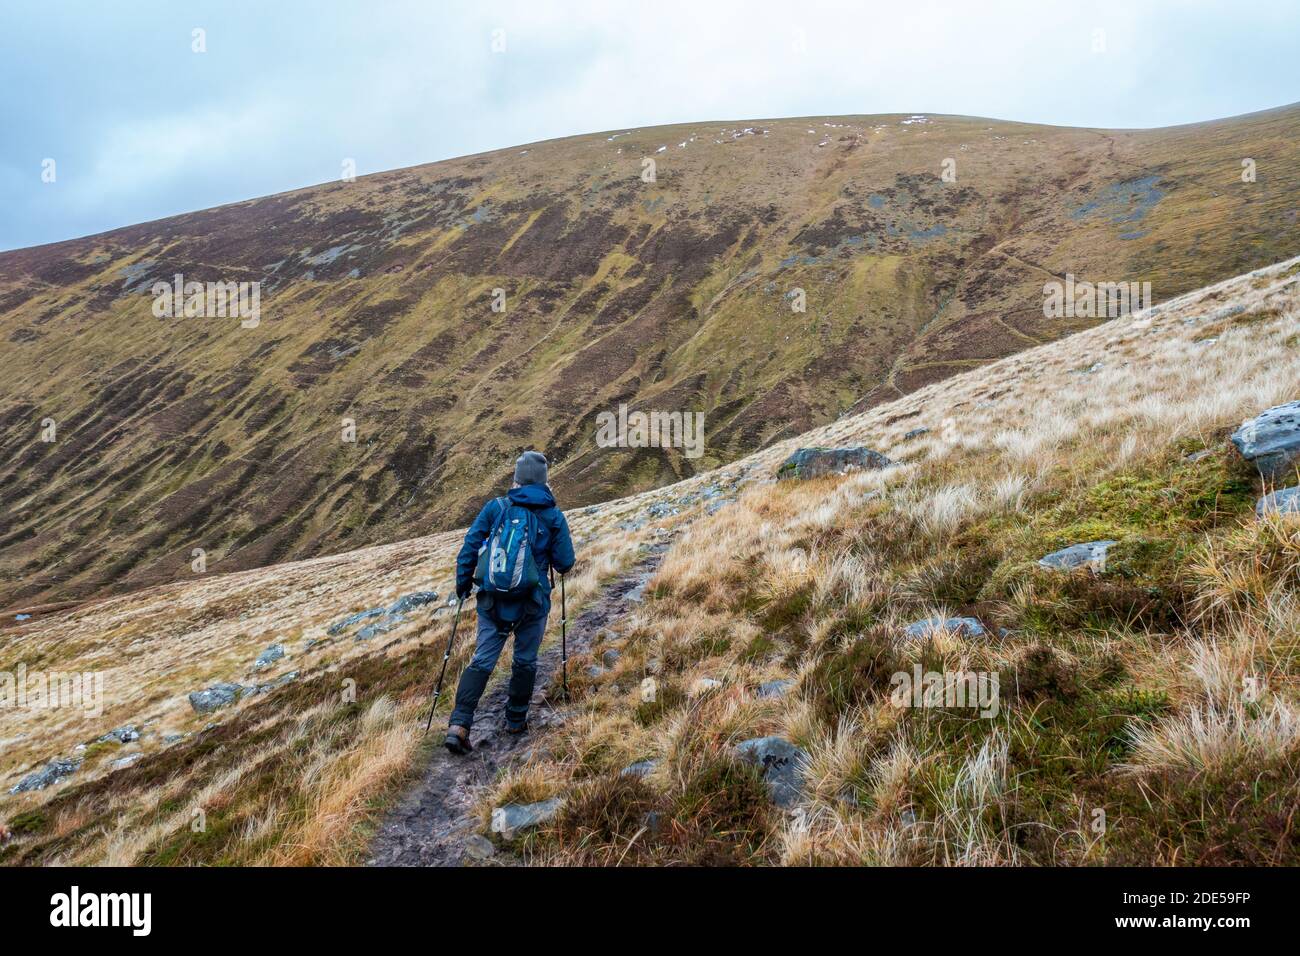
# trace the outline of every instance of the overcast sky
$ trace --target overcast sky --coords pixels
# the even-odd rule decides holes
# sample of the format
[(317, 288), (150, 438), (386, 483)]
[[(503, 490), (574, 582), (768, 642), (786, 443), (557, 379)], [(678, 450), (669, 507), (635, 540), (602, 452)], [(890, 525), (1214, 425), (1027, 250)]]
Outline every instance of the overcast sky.
[[(702, 0), (461, 2), (450, 0), (83, 0), (0, 0), (0, 250), (48, 242), (334, 179), (349, 156), (363, 174), (569, 134), (686, 121), (887, 112), (957, 113), (1054, 124), (1114, 127), (1162, 126), (1239, 114), (1300, 100), (1300, 2), (1296, 0), (1139, 0), (1079, 2), (971, 0), (834, 3)], [(193, 52), (195, 28), (203, 29), (206, 53)], [(54, 182), (42, 181), (47, 159), (54, 159)], [(1104, 51), (1094, 51), (1098, 30), (1104, 31)]]

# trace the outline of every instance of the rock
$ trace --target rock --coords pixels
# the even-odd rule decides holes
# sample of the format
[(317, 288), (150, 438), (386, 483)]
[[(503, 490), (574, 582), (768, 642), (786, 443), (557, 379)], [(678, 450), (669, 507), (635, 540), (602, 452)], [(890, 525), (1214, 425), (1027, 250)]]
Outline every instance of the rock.
[(509, 804), (493, 809), (491, 815), (491, 832), (500, 834), (503, 839), (510, 840), (521, 831), (535, 827), (553, 818), (563, 804), (562, 798), (556, 798), (531, 804)]
[(1300, 486), (1295, 486), (1273, 492), (1258, 500), (1256, 507), (1256, 515), (1262, 518), (1267, 514), (1276, 513), (1289, 514), (1300, 513)]
[(702, 677), (693, 682), (690, 689), (690, 696), (695, 697), (722, 686), (721, 682), (712, 678)]
[(390, 615), (404, 614), (416, 608), (436, 602), (439, 597), (438, 593), (433, 591), (417, 591), (403, 596), (388, 607), (386, 613)]
[(467, 839), (465, 847), (465, 856), (477, 860), (486, 860), (492, 857), (496, 851), (495, 847), (490, 840), (476, 833)]
[(632, 763), (619, 772), (621, 776), (643, 777), (648, 775), (656, 769), (659, 763), (659, 760), (650, 759)]
[(631, 532), (640, 531), (646, 524), (646, 519), (628, 519), (617, 523), (616, 527), (622, 530)]
[(586, 675), (591, 678), (599, 678), (605, 671), (598, 665), (592, 664), (583, 669)]
[(1212, 455), (1214, 452), (1210, 449), (1203, 449), (1184, 456), (1185, 460), (1190, 463), (1194, 463)]
[(750, 739), (736, 746), (737, 756), (743, 761), (760, 766), (775, 803), (782, 807), (788, 807), (797, 802), (802, 795), (802, 765), (807, 759), (807, 753), (783, 738), (775, 736)]
[(676, 516), (680, 513), (681, 509), (666, 502), (658, 502), (651, 505), (646, 509), (646, 513), (652, 518), (657, 519)]
[(621, 656), (620, 651), (614, 648), (609, 648), (603, 652), (601, 659), (603, 664), (607, 668), (613, 668)]
[(227, 683), (219, 683), (200, 691), (189, 693), (189, 701), (195, 713), (208, 713), (229, 705), (235, 702), (246, 693), (248, 689), (239, 684)]
[(354, 641), (361, 642), (367, 641), (372, 638), (389, 632), (405, 620), (402, 615), (395, 615), (362, 627), (354, 637)]
[(1038, 564), (1046, 568), (1068, 570), (1085, 567), (1098, 572), (1104, 571), (1106, 555), (1109, 548), (1118, 542), (1111, 540), (1101, 540), (1073, 545), (1047, 555), (1040, 559)]
[(248, 694), (253, 695), (261, 695), (295, 680), (299, 675), (298, 671), (291, 671), (268, 683), (261, 684), (249, 689), (245, 689)]
[(642, 819), (642, 824), (649, 833), (654, 834), (658, 833), (662, 825), (662, 815), (659, 811), (651, 810), (646, 813)]
[(180, 733), (167, 733), (162, 736), (164, 744), (171, 744), (183, 740), (185, 735)]
[(127, 767), (133, 764), (145, 755), (140, 752), (136, 752), (115, 760), (111, 764), (111, 769), (119, 769)]
[(918, 427), (907, 432), (903, 437), (903, 441), (910, 441), (929, 433), (930, 429), (927, 427)]
[(779, 480), (796, 479), (801, 480), (859, 470), (882, 469), (894, 463), (881, 453), (859, 446), (855, 447), (827, 448), (814, 447), (798, 449), (781, 464), (776, 473)]
[(713, 515), (724, 508), (733, 503), (737, 499), (730, 497), (726, 497), (713, 500), (705, 507), (706, 514)]
[(784, 696), (790, 688), (794, 686), (794, 681), (786, 679), (780, 679), (761, 683), (757, 689), (756, 696), (760, 698), (776, 698)]
[(81, 757), (56, 758), (48, 762), (46, 766), (24, 777), (13, 787), (9, 790), (10, 794), (42, 790), (59, 782), (76, 771), (81, 765)]
[(132, 725), (128, 725), (110, 731), (96, 740), (97, 743), (115, 742), (119, 744), (123, 744), (135, 741), (140, 738), (140, 732)]
[(270, 646), (260, 654), (253, 664), (253, 671), (261, 670), (269, 667), (285, 656), (284, 646), (278, 642)]
[(1269, 409), (1252, 419), (1247, 420), (1230, 438), (1244, 458), (1254, 463), (1261, 476), (1267, 481), (1278, 482), (1289, 476), (1293, 465), (1300, 457), (1300, 401), (1294, 401)]
[(910, 639), (922, 639), (939, 632), (945, 632), (960, 637), (986, 637), (987, 631), (977, 619), (970, 617), (961, 617), (947, 618), (933, 617), (908, 624), (904, 629), (904, 635)]
[(640, 684), (640, 700), (644, 703), (653, 703), (657, 698), (657, 681), (652, 675), (643, 679)]
[(373, 608), (368, 610), (356, 613), (334, 623), (327, 628), (327, 635), (336, 636), (360, 621), (385, 615), (385, 608)]
[(641, 582), (625, 593), (624, 598), (628, 602), (638, 603), (642, 602), (644, 598), (644, 594), (647, 582)]

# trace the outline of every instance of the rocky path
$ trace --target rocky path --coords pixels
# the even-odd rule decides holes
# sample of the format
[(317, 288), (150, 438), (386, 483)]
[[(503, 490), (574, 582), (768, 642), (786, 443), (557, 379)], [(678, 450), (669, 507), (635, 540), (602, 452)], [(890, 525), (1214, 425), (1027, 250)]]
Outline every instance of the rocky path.
[[(494, 680), (481, 701), (471, 736), (474, 750), (465, 757), (454, 756), (438, 745), (420, 780), (387, 816), (371, 843), (369, 866), (454, 866), (483, 855), (486, 848), (472, 810), (481, 790), (492, 783), (503, 769), (526, 758), (546, 728), (564, 723), (566, 713), (545, 700), (545, 688), (560, 665), (561, 651), (558, 641), (539, 654), (537, 679), (530, 714), (530, 734), (515, 737), (504, 731), (510, 647), (503, 651)], [(591, 604), (570, 623), (568, 641), (570, 659), (588, 650), (596, 633), (635, 608), (646, 585), (660, 563), (668, 544), (657, 544), (624, 575), (605, 587)], [(437, 734), (439, 743), (445, 728), (445, 712), (437, 717), (431, 735)], [(449, 673), (443, 695), (454, 695), (457, 675)], [(473, 627), (472, 613), (461, 621)]]

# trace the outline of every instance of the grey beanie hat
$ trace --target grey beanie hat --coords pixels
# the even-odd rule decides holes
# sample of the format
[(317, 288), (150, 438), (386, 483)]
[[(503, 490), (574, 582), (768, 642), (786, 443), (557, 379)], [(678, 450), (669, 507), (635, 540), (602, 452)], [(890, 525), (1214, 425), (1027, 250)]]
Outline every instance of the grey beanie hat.
[(529, 450), (520, 455), (516, 462), (514, 472), (514, 482), (519, 485), (546, 485), (548, 478), (548, 463), (544, 455), (536, 451)]

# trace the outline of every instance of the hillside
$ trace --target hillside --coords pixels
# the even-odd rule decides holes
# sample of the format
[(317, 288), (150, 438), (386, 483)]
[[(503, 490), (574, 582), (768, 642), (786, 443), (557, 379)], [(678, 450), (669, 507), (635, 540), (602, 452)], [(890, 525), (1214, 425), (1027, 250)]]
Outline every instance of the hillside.
[[(635, 611), (604, 626), (587, 654), (571, 663), (572, 698), (534, 738), (534, 753), (477, 795), (484, 830), (493, 807), (560, 797), (564, 808), (545, 825), (496, 850), (498, 859), (545, 863), (1298, 863), (1300, 540), (1294, 515), (1255, 516), (1256, 501), (1270, 488), (1226, 437), (1246, 419), (1300, 395), (1300, 259), (1293, 259), (946, 379), (675, 485), (570, 513), (583, 564), (568, 584), (571, 616), (649, 554), (663, 553)], [(445, 606), (377, 613), (431, 586), (446, 595), (458, 533), (450, 532), (330, 557), (167, 585), (23, 623), (6, 634), (2, 669), (108, 670), (102, 715), (0, 710), (4, 758), (0, 816), (14, 836), (0, 850), (7, 863), (338, 863), (365, 860), (376, 823), (425, 763), (451, 759), (421, 746), (421, 716), (451, 620)], [(955, 706), (903, 707), (890, 698), (890, 674), (922, 669), (1001, 675), (999, 712), (986, 718)], [(797, 447), (862, 444), (889, 455), (894, 467), (805, 481), (773, 482), (778, 464)], [(795, 813), (779, 813), (758, 770), (735, 757), (738, 742), (777, 735), (802, 751)], [(1038, 559), (1062, 547), (1104, 539), (1115, 542), (1101, 567), (1067, 572), (1040, 567)], [(232, 705), (201, 713), (185, 696), (223, 681), (259, 688)], [(58, 757), (73, 767), (48, 788), (11, 794), (9, 788)], [(933, 617), (970, 617), (982, 630), (908, 635), (907, 624)], [(258, 670), (253, 662), (274, 642), (286, 655)], [(468, 660), (466, 641), (453, 658), (453, 676)], [(1297, 484), (1294, 465), (1277, 484)]]
[[(340, 552), (460, 525), (521, 447), (547, 448), (569, 504), (588, 504), (657, 487), (1095, 322), (1043, 318), (1043, 282), (1070, 274), (1095, 281), (1147, 281), (1157, 302), (1300, 252), (1295, 196), (1300, 195), (1300, 106), (1210, 123), (1148, 131), (1065, 129), (960, 117), (891, 115), (703, 123), (579, 136), (337, 182), (0, 256), (0, 608), (33, 610), (189, 577), (196, 548), (212, 573)], [(596, 448), (596, 415), (625, 402), (634, 408), (706, 412), (706, 454), (690, 460), (675, 451)], [(178, 275), (199, 282), (260, 282), (261, 321), (252, 329), (231, 318), (155, 318), (151, 288)], [(1256, 160), (1257, 182), (1240, 182), (1242, 159)], [(955, 159), (956, 182), (941, 180), (944, 160)], [(807, 295), (806, 313), (791, 311), (795, 289)], [(656, 161), (655, 182), (642, 181), (644, 159)], [(505, 290), (504, 311), (493, 311), (494, 289)], [(355, 442), (343, 441), (345, 418), (355, 423)]]

